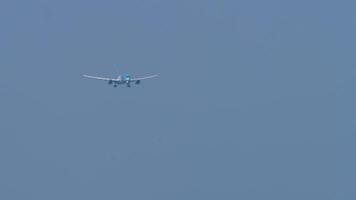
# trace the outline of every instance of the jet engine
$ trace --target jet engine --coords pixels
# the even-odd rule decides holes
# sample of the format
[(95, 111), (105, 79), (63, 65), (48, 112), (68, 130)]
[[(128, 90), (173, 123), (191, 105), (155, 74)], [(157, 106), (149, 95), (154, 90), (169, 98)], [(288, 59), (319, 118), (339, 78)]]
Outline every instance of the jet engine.
[(139, 83), (140, 85), (140, 80), (137, 80), (135, 83), (138, 85)]

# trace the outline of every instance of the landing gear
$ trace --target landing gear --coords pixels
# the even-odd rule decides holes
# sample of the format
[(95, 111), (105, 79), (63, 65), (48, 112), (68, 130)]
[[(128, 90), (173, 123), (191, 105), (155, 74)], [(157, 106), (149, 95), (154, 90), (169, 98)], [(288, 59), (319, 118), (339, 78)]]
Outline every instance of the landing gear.
[(115, 87), (117, 87), (116, 83), (114, 86)]

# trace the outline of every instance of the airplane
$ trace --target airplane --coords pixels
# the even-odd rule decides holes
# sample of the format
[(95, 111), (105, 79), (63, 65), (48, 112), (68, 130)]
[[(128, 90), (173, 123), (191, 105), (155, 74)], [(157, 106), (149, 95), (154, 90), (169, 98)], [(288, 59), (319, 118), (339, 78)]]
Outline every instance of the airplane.
[(116, 78), (111, 78), (99, 77), (95, 76), (83, 75), (83, 77), (88, 78), (99, 80), (107, 81), (109, 85), (113, 85), (115, 87), (122, 84), (126, 84), (127, 87), (131, 87), (131, 83), (140, 84), (142, 80), (144, 80), (156, 77), (159, 75), (153, 75), (140, 78), (133, 78), (129, 75), (127, 74), (123, 74), (125, 75), (121, 75)]

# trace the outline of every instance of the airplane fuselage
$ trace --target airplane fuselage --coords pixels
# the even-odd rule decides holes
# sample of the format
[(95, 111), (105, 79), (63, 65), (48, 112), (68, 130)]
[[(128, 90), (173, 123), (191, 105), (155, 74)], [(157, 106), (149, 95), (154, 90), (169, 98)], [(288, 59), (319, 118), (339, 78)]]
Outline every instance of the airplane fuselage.
[(139, 80), (133, 81), (131, 80), (131, 76), (127, 75), (123, 75), (125, 76), (119, 76), (115, 79), (108, 80), (110, 81), (108, 83), (109, 85), (114, 84), (114, 87), (117, 87), (117, 85), (126, 84), (128, 88), (129, 87), (132, 85), (129, 85), (133, 82), (136, 82), (134, 83), (139, 84), (140, 82)]

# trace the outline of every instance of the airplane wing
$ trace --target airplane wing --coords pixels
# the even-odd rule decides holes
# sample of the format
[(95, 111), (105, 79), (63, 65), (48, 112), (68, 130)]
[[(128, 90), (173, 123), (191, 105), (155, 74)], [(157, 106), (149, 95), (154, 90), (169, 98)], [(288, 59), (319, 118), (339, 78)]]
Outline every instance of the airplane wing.
[(134, 78), (130, 80), (134, 81), (139, 81), (143, 80), (157, 77), (159, 75), (150, 75), (152, 76), (148, 76), (140, 78)]
[(85, 75), (82, 76), (84, 77), (94, 79), (108, 81), (113, 80), (109, 78), (100, 77)]

